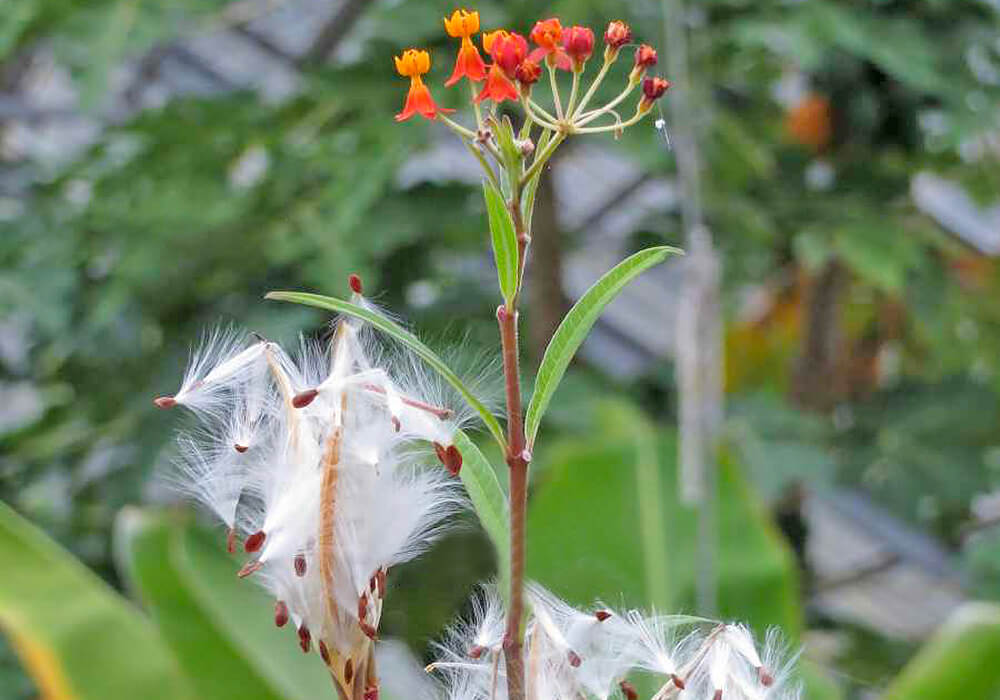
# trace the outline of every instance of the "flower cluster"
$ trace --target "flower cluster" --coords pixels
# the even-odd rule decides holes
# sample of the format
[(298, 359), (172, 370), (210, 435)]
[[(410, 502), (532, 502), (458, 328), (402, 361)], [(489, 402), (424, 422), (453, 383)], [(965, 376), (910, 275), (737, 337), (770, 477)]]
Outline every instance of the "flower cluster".
[[(611, 21), (604, 32), (603, 63), (589, 87), (581, 94), (581, 79), (595, 48), (595, 35), (592, 29), (582, 26), (564, 27), (557, 17), (537, 21), (527, 36), (501, 28), (483, 33), (481, 39), (482, 49), (491, 61), (487, 64), (472, 38), (481, 30), (479, 12), (457, 9), (444, 22), (446, 33), (461, 42), (451, 75), (444, 84), (449, 88), (467, 79), (477, 116), (477, 132), (468, 130), (442, 115), (449, 111), (438, 106), (420, 77), (430, 71), (430, 55), (425, 50), (409, 49), (395, 59), (397, 71), (412, 82), (403, 110), (395, 117), (399, 122), (418, 114), (429, 119), (439, 118), (465, 138), (483, 133), (483, 121), (478, 105), (488, 100), (497, 105), (509, 100), (523, 107), (526, 122), (563, 135), (609, 131), (618, 132), (639, 121), (671, 85), (664, 79), (646, 74), (657, 62), (657, 52), (650, 46), (641, 43), (635, 50), (633, 64), (621, 93), (602, 107), (588, 109), (590, 102), (624, 48), (632, 42), (632, 29), (622, 21)], [(548, 110), (533, 99), (532, 88), (542, 77), (543, 70), (549, 74), (553, 105)], [(624, 120), (615, 110), (634, 90), (642, 86), (634, 117)], [(572, 83), (568, 100), (561, 100), (557, 71), (570, 72)], [(613, 119), (611, 124), (587, 126), (602, 117)]]
[[(212, 334), (194, 356), (178, 393), (156, 399), (158, 407), (185, 406), (205, 425), (202, 434), (180, 437), (182, 459), (176, 483), (216, 514), (229, 529), (228, 546), (234, 552), (240, 534), (244, 551), (252, 556), (238, 575), (255, 575), (276, 598), (275, 624), (294, 623), (303, 652), (316, 648), (344, 697), (378, 697), (371, 655), (385, 596), (388, 568), (415, 556), (441, 532), (444, 519), (463, 505), (456, 475), (463, 459), (452, 441), (458, 418), (454, 412), (428, 401), (426, 382), (408, 356), (390, 356), (359, 321), (343, 320), (336, 326), (329, 346), (304, 342), (296, 360), (271, 341), (227, 331)], [(361, 295), (360, 281), (352, 277), (353, 301), (374, 310)], [(426, 466), (429, 445), (448, 470)]]
[[(794, 659), (786, 658), (777, 632), (769, 632), (759, 652), (752, 633), (744, 625), (713, 623), (697, 617), (646, 615), (633, 609), (622, 613), (601, 605), (588, 610), (575, 609), (538, 585), (529, 585), (530, 617), (526, 625), (524, 652), (526, 697), (535, 700), (607, 700), (612, 697), (636, 700), (639, 696), (633, 681), (641, 677), (654, 679), (653, 700), (681, 699), (716, 700), (796, 700), (802, 691), (790, 681), (789, 672)], [(426, 668), (443, 676), (449, 700), (506, 699), (506, 665), (502, 649), (504, 633), (503, 605), (493, 586), (485, 586), (472, 606), (472, 619), (455, 625), (439, 648), (440, 658)]]

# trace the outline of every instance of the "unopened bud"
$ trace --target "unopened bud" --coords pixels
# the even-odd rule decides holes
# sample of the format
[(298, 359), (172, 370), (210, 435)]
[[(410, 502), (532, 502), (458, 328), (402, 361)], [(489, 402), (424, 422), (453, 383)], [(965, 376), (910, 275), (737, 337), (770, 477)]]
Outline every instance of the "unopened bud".
[(176, 399), (172, 396), (163, 396), (155, 398), (153, 402), (157, 407), (162, 409), (166, 409), (174, 407), (177, 403)]
[(604, 41), (609, 48), (615, 51), (615, 57), (620, 48), (631, 41), (632, 37), (632, 30), (628, 24), (620, 20), (616, 20), (610, 22), (604, 34)]
[(643, 96), (640, 101), (639, 111), (644, 112), (651, 108), (654, 102), (660, 98), (671, 86), (670, 82), (658, 76), (646, 78), (643, 82), (642, 87)]
[(626, 680), (622, 680), (619, 684), (622, 694), (625, 696), (626, 700), (638, 700), (638, 693), (634, 686)]
[(656, 65), (658, 58), (656, 50), (652, 47), (646, 44), (642, 44), (636, 50), (635, 55), (634, 66), (629, 76), (629, 80), (632, 85), (637, 84), (647, 69)]
[(517, 147), (522, 156), (526, 158), (530, 157), (535, 152), (535, 144), (528, 138), (517, 142)]
[(359, 275), (355, 273), (351, 273), (348, 278), (349, 285), (351, 289), (355, 294), (362, 295), (363, 293), (363, 286), (362, 281)]
[(581, 26), (573, 26), (563, 31), (563, 43), (565, 51), (573, 61), (574, 69), (579, 72), (593, 53), (594, 43), (594, 35), (591, 29)]

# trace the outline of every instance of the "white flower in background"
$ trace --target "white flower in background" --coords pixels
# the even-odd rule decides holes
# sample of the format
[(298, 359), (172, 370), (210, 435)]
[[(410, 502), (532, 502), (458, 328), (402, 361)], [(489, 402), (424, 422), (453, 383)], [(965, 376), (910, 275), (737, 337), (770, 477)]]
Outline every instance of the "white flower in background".
[[(275, 624), (293, 623), (304, 652), (316, 647), (344, 697), (377, 698), (373, 653), (390, 568), (419, 554), (444, 528), (444, 520), (464, 504), (456, 481), (443, 469), (426, 466), (429, 444), (453, 477), (461, 467), (461, 456), (451, 441), (460, 420), (454, 412), (413, 391), (432, 387), (411, 358), (390, 357), (359, 322), (345, 319), (336, 324), (329, 350), (305, 341), (294, 359), (273, 342), (227, 330), (212, 332), (195, 354), (176, 395), (155, 399), (158, 407), (186, 406), (203, 422), (199, 433), (180, 437), (180, 467), (173, 480), (182, 491), (203, 503), (229, 528), (228, 544), (231, 552), (242, 534), (244, 551), (255, 556), (238, 572), (241, 577), (253, 574), (276, 597)], [(368, 305), (360, 294), (360, 282), (353, 277), (354, 303)]]
[[(744, 625), (717, 623), (689, 616), (645, 615), (633, 609), (622, 614), (600, 604), (589, 611), (575, 609), (538, 585), (530, 585), (528, 595), (532, 610), (525, 627), (524, 660), (528, 700), (606, 700), (613, 698), (636, 700), (640, 697), (630, 678), (654, 678), (656, 689), (649, 700), (797, 700), (801, 690), (788, 684), (793, 658), (788, 660), (777, 633), (770, 631), (760, 652), (751, 633)], [(488, 586), (474, 600), (471, 619), (455, 624), (439, 649), (442, 658), (426, 668), (443, 676), (448, 700), (504, 700), (507, 696), (505, 663), (502, 651), (503, 615), (498, 594)]]

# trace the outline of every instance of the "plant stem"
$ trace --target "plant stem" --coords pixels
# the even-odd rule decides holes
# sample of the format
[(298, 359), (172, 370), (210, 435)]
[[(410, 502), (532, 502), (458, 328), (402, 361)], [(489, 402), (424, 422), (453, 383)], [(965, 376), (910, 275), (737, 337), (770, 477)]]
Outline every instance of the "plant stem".
[[(506, 460), (509, 467), (510, 531), (510, 587), (504, 643), (509, 700), (525, 700), (525, 681), (522, 652), (521, 624), (524, 614), (523, 590), (526, 546), (525, 529), (528, 461), (527, 457), (520, 390), (517, 293), (507, 306), (499, 306), (497, 315), (500, 333), (507, 409), (508, 442)], [(519, 184), (508, 203), (508, 207), (515, 225), (518, 243), (519, 261), (522, 277), (530, 238), (525, 228), (520, 209), (521, 193), (523, 186)]]

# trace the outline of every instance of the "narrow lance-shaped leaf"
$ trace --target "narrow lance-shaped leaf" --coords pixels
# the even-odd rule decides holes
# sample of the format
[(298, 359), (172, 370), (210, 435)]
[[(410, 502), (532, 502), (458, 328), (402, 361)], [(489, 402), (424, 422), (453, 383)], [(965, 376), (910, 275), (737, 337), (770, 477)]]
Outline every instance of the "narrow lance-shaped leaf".
[(612, 301), (628, 283), (646, 269), (661, 262), (671, 255), (682, 254), (681, 250), (668, 246), (661, 246), (640, 251), (620, 263), (598, 280), (577, 302), (565, 317), (548, 344), (536, 377), (535, 386), (525, 418), (525, 431), (529, 445), (533, 444), (541, 419), (571, 360), (606, 305)]
[(345, 314), (363, 320), (407, 346), (460, 393), (467, 403), (477, 412), (491, 434), (501, 447), (506, 446), (502, 429), (496, 418), (462, 381), (454, 371), (433, 351), (402, 326), (377, 313), (346, 301), (321, 295), (301, 292), (275, 291), (267, 294), (264, 298), (302, 304)]
[(509, 589), (510, 536), (509, 531), (509, 510), (506, 496), (490, 463), (475, 444), (461, 431), (457, 431), (454, 440), (463, 457), (463, 464), (460, 475), (471, 502), (484, 529), (493, 543), (497, 553), (500, 589), (505, 595)]
[(505, 301), (510, 301), (516, 293), (518, 277), (518, 251), (516, 235), (512, 219), (502, 195), (489, 180), (483, 182), (484, 196), (486, 202), (495, 262), (497, 269), (500, 289)]

